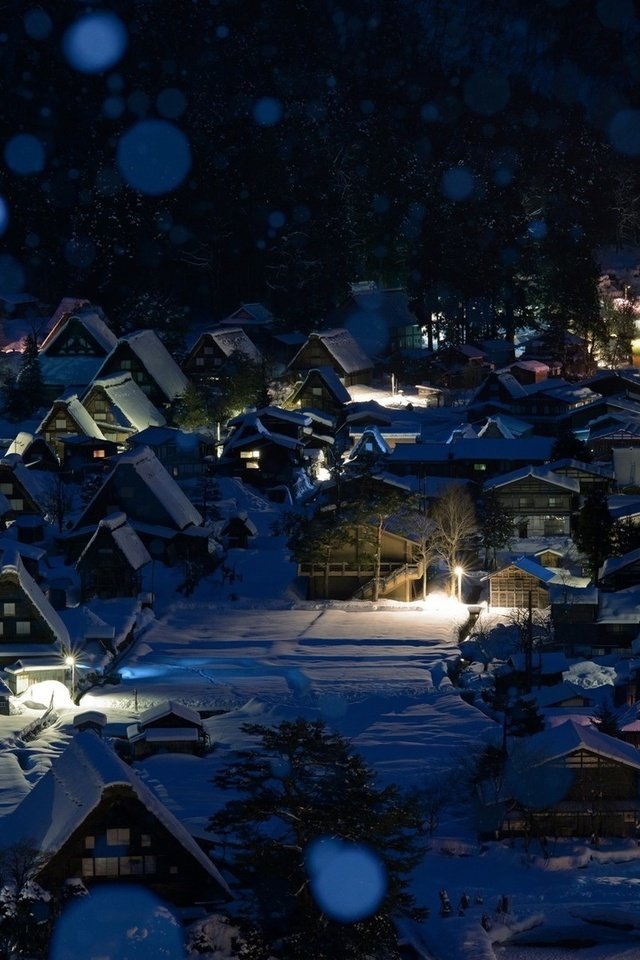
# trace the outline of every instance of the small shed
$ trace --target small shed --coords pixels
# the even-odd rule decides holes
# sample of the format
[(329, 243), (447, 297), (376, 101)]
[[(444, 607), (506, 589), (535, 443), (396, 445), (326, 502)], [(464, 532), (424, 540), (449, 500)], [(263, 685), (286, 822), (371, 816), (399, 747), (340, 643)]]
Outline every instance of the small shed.
[(4, 668), (8, 686), (12, 694), (17, 696), (24, 692), (31, 686), (36, 683), (54, 680), (66, 685), (68, 681), (68, 675), (69, 669), (60, 655), (23, 658)]
[(185, 753), (201, 756), (205, 753), (209, 745), (209, 738), (198, 713), (185, 705), (170, 700), (150, 708), (142, 713), (138, 722), (131, 725), (126, 729), (131, 759), (138, 759), (162, 752)]
[(102, 737), (104, 728), (107, 722), (107, 717), (103, 712), (95, 710), (88, 710), (77, 714), (74, 718), (73, 723), (75, 732), (80, 732), (86, 730), (92, 730), (97, 734)]

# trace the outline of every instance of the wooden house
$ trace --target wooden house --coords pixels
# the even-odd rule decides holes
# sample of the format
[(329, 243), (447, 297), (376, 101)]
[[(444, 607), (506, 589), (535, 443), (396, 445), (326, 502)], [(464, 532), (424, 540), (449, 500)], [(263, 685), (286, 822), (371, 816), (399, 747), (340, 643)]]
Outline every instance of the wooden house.
[(237, 353), (258, 366), (264, 361), (262, 355), (241, 326), (235, 327), (223, 324), (202, 333), (189, 352), (182, 365), (184, 372), (190, 377), (196, 379), (205, 379), (219, 376), (225, 364)]
[(82, 600), (86, 600), (92, 597), (103, 599), (116, 597), (135, 596), (141, 591), (141, 576), (143, 567), (151, 561), (149, 553), (122, 513), (116, 513), (101, 520), (94, 534), (76, 562), (76, 569), (80, 576)]
[[(558, 584), (550, 586), (549, 595), (555, 645), (564, 651), (568, 657), (577, 657), (590, 658), (607, 653), (610, 645), (623, 637), (617, 633), (620, 624), (616, 622), (615, 616), (608, 618), (610, 622), (599, 622), (601, 608), (599, 591), (596, 586), (576, 587)], [(632, 635), (628, 642), (632, 642)]]
[(182, 753), (199, 756), (203, 756), (209, 746), (209, 739), (199, 715), (196, 711), (178, 702), (170, 700), (147, 709), (141, 714), (138, 722), (130, 725), (127, 729), (127, 741), (130, 759), (137, 760), (158, 753)]
[(127, 442), (128, 449), (133, 450), (146, 446), (151, 449), (168, 472), (176, 479), (201, 476), (209, 471), (215, 455), (215, 436), (213, 431), (204, 429), (193, 431), (184, 431), (175, 427), (163, 426), (150, 426), (130, 436)]
[(511, 766), (517, 772), (509, 785), (509, 799), (499, 829), (503, 836), (526, 835), (554, 837), (574, 836), (579, 837), (636, 837), (640, 818), (640, 798), (639, 794), (640, 754), (629, 744), (600, 732), (594, 726), (568, 720), (523, 742), (515, 740), (511, 746)]
[(584, 427), (603, 409), (601, 395), (580, 383), (570, 383), (560, 378), (551, 378), (537, 383), (521, 384), (511, 372), (491, 372), (479, 386), (469, 404), (468, 415), (471, 422), (495, 413), (505, 413), (529, 422), (538, 433), (551, 436), (556, 435), (562, 430)]
[(121, 373), (102, 378), (96, 378), (90, 385), (82, 398), (82, 404), (98, 426), (105, 438), (122, 445), (133, 435), (151, 426), (160, 428), (166, 424), (165, 417), (155, 406), (129, 373)]
[(595, 360), (590, 356), (586, 340), (566, 329), (559, 343), (554, 340), (547, 331), (538, 333), (523, 342), (524, 350), (521, 360), (541, 360), (552, 368), (558, 369), (562, 376), (568, 376), (574, 378), (583, 378), (593, 375), (597, 366)]
[(553, 443), (552, 437), (507, 438), (461, 437), (457, 435), (451, 437), (451, 442), (437, 441), (410, 444), (398, 443), (391, 452), (385, 462), (385, 470), (400, 476), (413, 475), (419, 477), (437, 476), (464, 479), (479, 483), (491, 477), (497, 477), (515, 468), (527, 469), (531, 464), (545, 464), (549, 459)]
[(72, 391), (56, 399), (37, 428), (37, 432), (42, 435), (54, 451), (57, 457), (62, 461), (63, 449), (63, 441), (64, 437), (80, 435), (93, 438), (102, 441), (106, 439), (100, 427), (81, 402), (77, 393)]
[(611, 491), (614, 481), (614, 472), (610, 465), (585, 463), (571, 458), (562, 458), (547, 464), (548, 469), (557, 475), (574, 478), (578, 480), (581, 495), (586, 496), (597, 487), (607, 492)]
[(350, 394), (344, 386), (335, 369), (327, 366), (309, 370), (300, 383), (298, 383), (284, 404), (287, 409), (314, 409), (327, 412), (337, 417), (344, 411), (345, 407), (351, 400)]
[(248, 516), (245, 511), (243, 511), (231, 517), (222, 525), (219, 536), (228, 549), (238, 548), (245, 549), (249, 546), (249, 540), (257, 535), (257, 528)]
[(620, 657), (628, 656), (636, 639), (640, 634), (640, 586), (632, 586), (615, 591), (598, 590), (598, 607), (596, 625), (597, 640), (591, 651), (592, 656), (615, 655)]
[(75, 480), (81, 480), (88, 475), (101, 473), (108, 469), (108, 462), (111, 457), (116, 455), (119, 447), (115, 441), (80, 434), (60, 437), (59, 442), (62, 448), (61, 461), (62, 470), (65, 475), (69, 475)]
[(549, 365), (538, 360), (521, 360), (511, 364), (509, 368), (511, 374), (520, 384), (525, 385), (539, 383), (547, 379), (551, 376), (552, 370)]
[(274, 329), (274, 316), (270, 310), (258, 301), (249, 303), (243, 303), (229, 315), (220, 320), (220, 325), (232, 328), (241, 328), (247, 335), (252, 344), (260, 350), (262, 354), (272, 356), (275, 344), (279, 338)]
[(224, 472), (230, 472), (244, 479), (253, 485), (265, 486), (290, 483), (296, 469), (302, 466), (304, 449), (311, 440), (313, 431), (312, 420), (310, 414), (274, 407), (267, 407), (259, 410), (241, 414), (229, 421), (230, 433), (224, 444), (217, 467)]
[(68, 555), (77, 557), (92, 536), (99, 522), (114, 513), (124, 513), (133, 528), (144, 542), (152, 557), (171, 563), (182, 557), (205, 562), (208, 558), (210, 530), (204, 526), (201, 515), (148, 447), (121, 454), (112, 459), (111, 468), (92, 500), (88, 503), (74, 526), (65, 537)]
[(549, 606), (549, 585), (558, 579), (558, 571), (545, 568), (538, 563), (526, 557), (521, 557), (485, 577), (489, 585), (489, 602), (491, 607), (543, 608)]
[(2, 554), (2, 565), (0, 569), (0, 663), (11, 664), (19, 657), (41, 657), (57, 653), (59, 661), (61, 652), (70, 648), (70, 640), (68, 630), (40, 587), (26, 569), (18, 554), (11, 556), (8, 551)]
[(96, 373), (96, 378), (101, 379), (119, 373), (129, 373), (140, 388), (149, 398), (153, 404), (160, 407), (175, 400), (184, 393), (189, 381), (157, 335), (153, 330), (145, 329), (131, 333), (119, 339)]
[(340, 328), (311, 333), (288, 367), (289, 372), (299, 377), (305, 376), (308, 371), (319, 367), (328, 366), (335, 370), (343, 385), (348, 386), (358, 383), (370, 384), (373, 371), (373, 362), (365, 353), (351, 333), (345, 329)]
[(578, 479), (557, 474), (545, 466), (528, 466), (487, 480), (483, 486), (483, 491), (494, 491), (500, 501), (514, 516), (517, 533), (520, 538), (544, 536), (570, 536), (572, 515), (578, 510), (580, 488)]
[[(39, 472), (27, 469), (17, 454), (3, 457), (0, 461), (0, 493), (4, 496), (16, 518), (26, 515), (42, 517), (46, 511), (43, 505), (46, 495), (46, 477)], [(1, 516), (3, 502), (0, 500), (0, 514)]]
[[(308, 599), (373, 599), (376, 591), (376, 577), (375, 546), (377, 534), (371, 526), (355, 523), (339, 545), (335, 547), (325, 562), (311, 561), (298, 563), (298, 576), (306, 580)], [(418, 545), (409, 537), (389, 529), (383, 529), (381, 534), (379, 575), (377, 590), (380, 598), (410, 601), (418, 597), (422, 588), (423, 565), (418, 556)], [(379, 483), (388, 483), (387, 479), (380, 479)]]
[(421, 351), (424, 345), (422, 329), (417, 317), (411, 309), (407, 292), (401, 288), (381, 288), (374, 282), (364, 281), (352, 284), (349, 298), (331, 315), (330, 322), (338, 326), (349, 328), (352, 324), (358, 328), (366, 330), (371, 342), (371, 347), (376, 354), (388, 352), (401, 353)]
[(62, 390), (72, 389), (81, 390), (92, 380), (105, 358), (117, 343), (117, 338), (106, 322), (104, 315), (99, 307), (86, 304), (77, 309), (69, 311), (62, 311), (42, 343), (40, 350), (40, 364), (44, 382), (56, 395)]
[(60, 896), (67, 881), (76, 879), (90, 888), (104, 883), (135, 884), (149, 887), (160, 897), (176, 904), (187, 904), (226, 897), (228, 888), (222, 876), (185, 827), (141, 779), (135, 771), (116, 755), (110, 746), (92, 730), (84, 730), (76, 735), (12, 813), (2, 818), (0, 825), (0, 841), (3, 847), (22, 841), (34, 844), (44, 857), (35, 879), (55, 896)]

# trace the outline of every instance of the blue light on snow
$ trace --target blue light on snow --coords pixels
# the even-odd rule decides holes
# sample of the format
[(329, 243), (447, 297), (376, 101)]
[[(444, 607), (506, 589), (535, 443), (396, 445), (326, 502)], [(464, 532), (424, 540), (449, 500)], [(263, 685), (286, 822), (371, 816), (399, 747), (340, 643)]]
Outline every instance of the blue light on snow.
[(353, 923), (372, 915), (378, 908), (385, 895), (387, 884), (385, 871), (377, 856), (364, 846), (330, 838), (325, 838), (314, 842), (308, 849), (306, 860), (313, 895), (320, 909), (328, 915), (341, 922)]
[(283, 111), (283, 107), (280, 101), (272, 97), (263, 97), (254, 104), (253, 111), (253, 116), (256, 122), (263, 126), (271, 126), (277, 124), (282, 117)]
[(71, 66), (82, 73), (99, 73), (111, 67), (120, 60), (126, 48), (128, 40), (126, 28), (120, 19), (112, 12), (97, 12), (84, 15), (74, 22), (66, 31), (63, 40), (63, 51)]
[(23, 175), (28, 175), (41, 172), (45, 165), (45, 152), (42, 144), (35, 136), (28, 134), (18, 134), (10, 139), (5, 146), (4, 153), (4, 158), (7, 165), (13, 172)]
[(118, 887), (111, 884), (93, 888), (90, 895), (69, 903), (55, 925), (50, 954), (51, 960), (85, 960), (89, 957), (127, 958), (127, 960), (156, 960), (159, 956), (167, 960), (184, 960), (185, 952), (179, 924), (169, 909), (148, 890), (135, 886)]
[(180, 129), (170, 122), (163, 120), (146, 120), (136, 124), (119, 139), (116, 155), (117, 166), (124, 180), (134, 189), (141, 193), (152, 195), (159, 195), (172, 191), (182, 183), (191, 168), (191, 152), (188, 139)]

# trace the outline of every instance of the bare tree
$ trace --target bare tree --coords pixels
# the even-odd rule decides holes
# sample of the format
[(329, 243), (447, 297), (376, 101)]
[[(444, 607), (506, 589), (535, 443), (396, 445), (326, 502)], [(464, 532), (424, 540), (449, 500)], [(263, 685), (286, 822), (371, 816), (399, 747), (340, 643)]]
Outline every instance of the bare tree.
[(432, 507), (431, 517), (434, 522), (434, 545), (438, 554), (448, 566), (450, 577), (450, 591), (453, 596), (456, 590), (456, 579), (455, 568), (462, 562), (467, 542), (477, 531), (477, 524), (474, 504), (466, 489), (455, 486), (451, 486), (446, 488), (441, 496)]
[(73, 507), (73, 496), (71, 491), (68, 486), (60, 475), (56, 475), (54, 480), (47, 492), (41, 499), (42, 505), (49, 520), (57, 524), (59, 532), (62, 532), (65, 519)]

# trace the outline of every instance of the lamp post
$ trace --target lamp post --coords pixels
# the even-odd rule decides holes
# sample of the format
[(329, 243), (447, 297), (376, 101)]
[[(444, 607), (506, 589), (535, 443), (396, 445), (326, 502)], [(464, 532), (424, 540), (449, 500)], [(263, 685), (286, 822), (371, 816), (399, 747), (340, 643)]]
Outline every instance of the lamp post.
[(64, 662), (71, 670), (71, 689), (70, 691), (72, 700), (75, 701), (75, 672), (76, 660), (73, 655), (67, 655)]
[(462, 576), (464, 571), (462, 567), (458, 565), (454, 568), (454, 572), (457, 577), (457, 596), (458, 602), (462, 603)]

